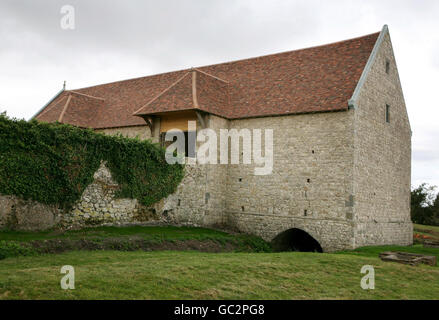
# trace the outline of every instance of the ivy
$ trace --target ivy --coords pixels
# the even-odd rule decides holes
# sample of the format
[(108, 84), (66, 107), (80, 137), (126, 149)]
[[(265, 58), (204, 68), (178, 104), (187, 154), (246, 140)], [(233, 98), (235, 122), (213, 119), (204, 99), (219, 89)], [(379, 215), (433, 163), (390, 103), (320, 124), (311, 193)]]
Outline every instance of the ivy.
[(70, 208), (81, 196), (84, 190), (93, 180), (94, 173), (99, 168), (101, 160), (105, 161), (115, 180), (120, 186), (116, 196), (126, 198), (138, 199), (141, 203), (148, 206), (174, 192), (181, 181), (184, 173), (183, 166), (178, 164), (170, 165), (165, 160), (165, 150), (157, 144), (147, 140), (143, 141), (119, 136), (110, 136), (95, 132), (90, 129), (82, 129), (70, 125), (57, 123), (42, 123), (35, 120), (28, 122), (24, 120), (10, 119), (1, 113), (0, 118), (0, 194), (7, 195), (14, 195), (48, 204), (58, 205), (63, 208)]

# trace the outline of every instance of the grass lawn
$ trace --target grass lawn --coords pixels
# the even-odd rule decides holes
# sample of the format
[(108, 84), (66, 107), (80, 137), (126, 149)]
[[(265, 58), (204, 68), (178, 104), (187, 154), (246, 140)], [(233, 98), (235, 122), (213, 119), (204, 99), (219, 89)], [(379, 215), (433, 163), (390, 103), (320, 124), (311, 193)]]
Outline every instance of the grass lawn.
[[(182, 252), (164, 251), (160, 252), (82, 251), (75, 251), (62, 254), (7, 258), (0, 261), (0, 298), (5, 299), (439, 299), (439, 268), (421, 265), (416, 267), (393, 263), (382, 262), (378, 258), (348, 254), (326, 254), (293, 252), (287, 253), (204, 253), (192, 251)], [(61, 290), (60, 285), (60, 268), (64, 265), (75, 266), (76, 290)], [(375, 266), (375, 290), (364, 290), (360, 288), (361, 267), (366, 264)]]
[[(194, 251), (99, 251), (71, 251), (58, 254), (35, 254), (28, 256), (10, 256), (0, 261), (0, 299), (439, 299), (439, 268), (423, 265), (413, 266), (381, 261), (377, 255), (383, 251), (407, 251), (439, 256), (439, 249), (425, 248), (420, 244), (409, 247), (388, 246), (368, 247), (330, 254), (291, 252), (276, 253), (230, 252), (211, 253)], [(206, 241), (246, 243), (255, 244), (250, 251), (257, 251), (264, 242), (260, 238), (243, 235), (234, 235), (209, 229), (185, 227), (105, 227), (59, 233), (52, 231), (35, 233), (17, 232), (0, 232), (0, 243), (25, 245), (34, 241), (47, 241), (56, 242), (65, 239), (74, 240), (115, 238), (122, 239), (140, 238), (150, 241)], [(63, 265), (72, 265), (75, 269), (76, 290), (61, 290), (60, 285), (61, 275), (60, 270)], [(363, 265), (372, 265), (375, 269), (375, 290), (362, 290), (359, 282), (363, 276), (360, 272)], [(427, 234), (436, 231), (427, 225), (423, 230)]]
[(437, 261), (439, 261), (439, 249), (435, 248), (425, 248), (420, 244), (416, 244), (412, 246), (374, 246), (358, 248), (354, 250), (336, 252), (335, 254), (341, 254), (346, 255), (344, 254), (352, 255), (360, 257), (378, 257), (379, 253), (386, 251), (393, 251), (408, 252), (433, 256), (437, 256)]
[(143, 250), (147, 251), (156, 250), (189, 250), (194, 249), (206, 252), (236, 251), (251, 252), (271, 252), (271, 245), (258, 237), (245, 234), (232, 234), (212, 229), (193, 227), (159, 226), (128, 226), (126, 227), (99, 227), (68, 231), (64, 232), (56, 231), (32, 232), (8, 231), (0, 231), (0, 260), (5, 257), (43, 253), (58, 253), (75, 250), (119, 250), (126, 251)]
[(168, 240), (188, 240), (190, 239), (205, 240), (209, 239), (214, 240), (225, 240), (234, 239), (237, 237), (230, 234), (212, 229), (192, 227), (160, 226), (130, 226), (126, 227), (106, 226), (102, 227), (87, 228), (79, 230), (72, 230), (61, 233), (57, 231), (29, 232), (17, 231), (0, 231), (0, 240), (27, 241), (38, 240), (61, 239), (105, 238), (114, 237), (130, 237), (134, 236), (149, 240), (155, 240), (159, 241)]
[(432, 226), (426, 225), (414, 224), (414, 230), (417, 231), (417, 230), (422, 231), (433, 231), (439, 233), (439, 226)]

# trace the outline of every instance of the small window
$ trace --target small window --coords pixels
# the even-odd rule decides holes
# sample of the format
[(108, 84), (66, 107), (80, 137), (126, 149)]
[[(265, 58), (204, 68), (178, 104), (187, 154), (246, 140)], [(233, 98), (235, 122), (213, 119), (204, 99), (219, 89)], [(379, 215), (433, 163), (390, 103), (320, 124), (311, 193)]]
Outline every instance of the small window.
[[(162, 132), (161, 134), (160, 132), (159, 140), (160, 146), (164, 148), (168, 147), (172, 142), (170, 141), (165, 141), (166, 132)], [(174, 138), (174, 142), (176, 140), (175, 136)]]
[(386, 60), (386, 63), (385, 70), (388, 75), (390, 71), (390, 61), (388, 60)]
[(188, 157), (195, 158), (196, 156), (196, 154), (195, 149), (196, 149), (195, 145), (196, 141), (196, 134), (195, 132), (191, 132), (191, 133), (195, 139), (189, 139), (189, 133), (186, 131), (184, 132), (185, 136), (185, 156)]
[(387, 123), (390, 123), (390, 107), (387, 103), (386, 105), (385, 118)]
[[(184, 131), (184, 139), (185, 157), (189, 157), (194, 158), (196, 153), (195, 148), (194, 139), (189, 139), (189, 133), (186, 131)], [(177, 140), (177, 136), (173, 136), (173, 141), (165, 141), (166, 132), (162, 132), (160, 135), (160, 145), (165, 148)]]

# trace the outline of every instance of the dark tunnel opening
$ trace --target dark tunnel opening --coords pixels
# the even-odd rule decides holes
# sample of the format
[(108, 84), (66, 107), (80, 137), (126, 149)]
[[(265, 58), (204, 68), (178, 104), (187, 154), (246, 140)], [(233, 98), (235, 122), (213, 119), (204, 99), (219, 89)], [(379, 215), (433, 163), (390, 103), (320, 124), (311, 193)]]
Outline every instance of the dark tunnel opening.
[(285, 231), (276, 236), (272, 241), (273, 250), (278, 252), (285, 251), (289, 251), (312, 252), (323, 252), (322, 248), (317, 240), (316, 240), (310, 235), (306, 232), (300, 229), (294, 228)]

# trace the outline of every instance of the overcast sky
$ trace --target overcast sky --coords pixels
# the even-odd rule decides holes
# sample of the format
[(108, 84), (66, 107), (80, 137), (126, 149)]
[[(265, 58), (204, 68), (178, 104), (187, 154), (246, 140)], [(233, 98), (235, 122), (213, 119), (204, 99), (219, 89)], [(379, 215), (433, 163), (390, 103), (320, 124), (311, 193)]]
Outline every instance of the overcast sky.
[[(379, 31), (388, 23), (394, 48), (413, 133), (412, 185), (423, 182), (439, 186), (439, 101), (436, 97), (439, 86), (439, 1), (391, 1), (387, 0), (367, 1), (327, 1), (269, 1), (257, 0), (243, 1), (215, 0), (134, 1), (84, 0), (80, 1), (64, 0), (38, 1), (0, 0), (0, 111), (7, 111), (8, 116), (28, 119), (61, 89), (63, 81), (67, 81), (68, 90), (92, 85), (164, 72), (291, 50), (343, 40)], [(75, 30), (62, 30), (60, 22), (63, 15), (60, 11), (64, 5), (72, 5), (75, 10)]]

